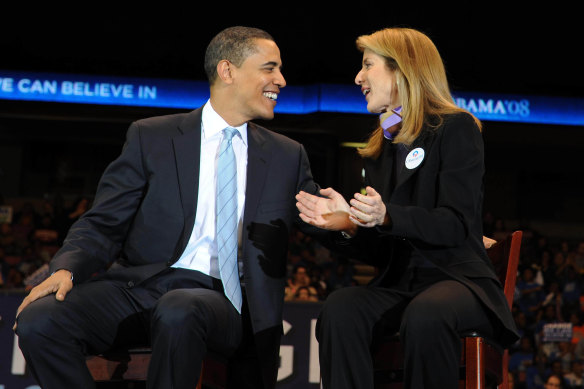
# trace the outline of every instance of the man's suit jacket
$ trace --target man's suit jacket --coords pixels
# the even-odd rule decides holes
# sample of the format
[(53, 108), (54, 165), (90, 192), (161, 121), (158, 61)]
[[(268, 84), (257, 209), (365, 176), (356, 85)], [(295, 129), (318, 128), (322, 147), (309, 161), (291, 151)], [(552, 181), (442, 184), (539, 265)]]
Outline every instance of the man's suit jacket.
[(485, 250), (482, 238), (482, 215), (484, 167), (484, 152), (482, 136), (471, 115), (459, 113), (446, 116), (440, 125), (430, 127), (426, 125), (419, 136), (408, 149), (408, 156), (413, 157), (414, 151), (425, 154), (423, 158), (406, 163), (397, 174), (394, 185), (390, 182), (391, 173), (396, 167), (392, 148), (403, 147), (386, 141), (381, 155), (376, 159), (365, 158), (366, 184), (376, 189), (381, 195), (391, 219), (391, 225), (373, 228), (361, 228), (353, 241), (336, 240), (340, 244), (353, 246), (355, 256), (380, 268), (380, 276), (374, 280), (374, 284), (387, 286), (395, 283), (408, 265), (407, 259), (401, 255), (413, 250), (452, 277), (468, 286), (502, 324), (501, 344), (510, 344), (517, 339), (517, 331), (500, 283)]
[[(72, 226), (63, 246), (51, 263), (52, 271), (63, 268), (72, 271), (75, 283), (83, 282), (114, 260), (115, 262), (104, 276), (125, 280), (130, 288), (176, 262), (188, 243), (194, 224), (199, 189), (198, 178), (200, 161), (201, 119), (202, 107), (190, 113), (156, 117), (137, 121), (130, 126), (122, 153), (105, 171), (99, 183), (93, 207)], [(249, 122), (248, 127), (248, 158), (246, 195), (243, 221), (242, 256), (245, 291), (253, 330), (267, 387), (272, 387), (277, 373), (279, 344), (282, 331), (282, 313), (286, 271), (288, 232), (296, 215), (295, 194), (302, 190), (316, 194), (319, 189), (313, 181), (305, 149), (297, 142)]]

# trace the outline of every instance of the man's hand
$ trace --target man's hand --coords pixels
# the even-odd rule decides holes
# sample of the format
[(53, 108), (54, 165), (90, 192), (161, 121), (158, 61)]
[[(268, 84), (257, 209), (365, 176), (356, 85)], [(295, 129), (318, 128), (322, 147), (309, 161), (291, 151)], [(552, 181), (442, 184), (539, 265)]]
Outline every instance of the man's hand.
[(340, 194), (331, 188), (321, 189), (320, 194), (326, 197), (320, 197), (301, 191), (296, 196), (297, 202), (296, 206), (300, 212), (299, 216), (305, 222), (320, 228), (336, 231), (354, 231), (356, 227), (349, 219), (350, 206)]
[[(22, 303), (17, 310), (16, 316), (17, 318), (21, 311), (34, 301), (49, 294), (54, 293), (57, 300), (62, 301), (64, 300), (67, 294), (73, 288), (72, 273), (62, 268), (54, 273), (41, 283), (32, 289), (28, 295), (24, 299)], [(13, 328), (16, 329), (16, 323)]]

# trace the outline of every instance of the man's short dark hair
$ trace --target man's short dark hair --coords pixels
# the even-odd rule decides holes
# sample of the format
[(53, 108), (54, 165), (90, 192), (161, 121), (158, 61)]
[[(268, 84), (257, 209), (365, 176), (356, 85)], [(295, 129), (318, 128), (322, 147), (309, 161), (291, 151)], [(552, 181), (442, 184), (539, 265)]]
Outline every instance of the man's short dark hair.
[(235, 65), (239, 67), (249, 55), (253, 54), (256, 50), (255, 39), (265, 39), (274, 41), (273, 37), (266, 32), (260, 29), (251, 27), (236, 26), (225, 29), (216, 35), (211, 41), (206, 49), (204, 65), (205, 71), (210, 84), (213, 84), (217, 77), (217, 64), (222, 60), (227, 60)]

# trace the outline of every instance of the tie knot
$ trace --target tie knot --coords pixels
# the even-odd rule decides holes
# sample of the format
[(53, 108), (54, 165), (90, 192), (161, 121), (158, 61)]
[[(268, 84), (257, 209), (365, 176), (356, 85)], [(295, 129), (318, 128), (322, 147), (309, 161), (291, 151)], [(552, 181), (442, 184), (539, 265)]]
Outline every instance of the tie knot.
[(231, 127), (226, 127), (224, 130), (224, 136), (227, 141), (230, 141), (238, 132), (239, 131), (235, 128)]

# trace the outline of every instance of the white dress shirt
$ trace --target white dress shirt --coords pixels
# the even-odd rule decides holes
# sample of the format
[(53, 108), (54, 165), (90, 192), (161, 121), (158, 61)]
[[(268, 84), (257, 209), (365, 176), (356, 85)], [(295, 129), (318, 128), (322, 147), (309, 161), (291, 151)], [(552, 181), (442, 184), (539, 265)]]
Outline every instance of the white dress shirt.
[[(216, 174), (218, 157), (223, 134), (223, 129), (229, 126), (225, 120), (216, 113), (208, 100), (202, 111), (200, 160), (199, 183), (199, 188), (195, 221), (194, 227), (188, 243), (183, 253), (173, 267), (192, 269), (214, 277), (220, 279), (217, 256), (216, 225), (216, 185), (217, 179)], [(232, 143), (235, 155), (237, 168), (238, 228), (238, 241), (241, 246), (242, 221), (245, 199), (247, 160), (247, 123), (237, 128), (238, 132), (233, 138)]]

